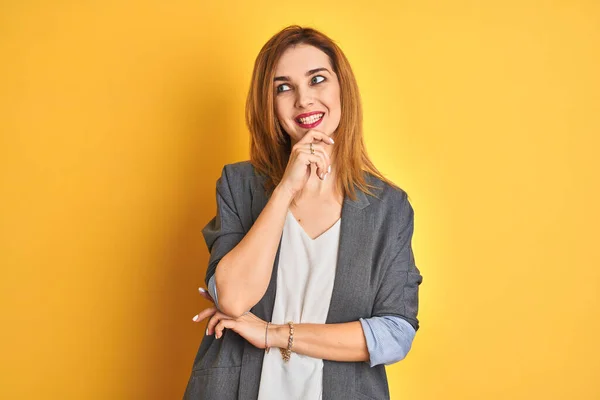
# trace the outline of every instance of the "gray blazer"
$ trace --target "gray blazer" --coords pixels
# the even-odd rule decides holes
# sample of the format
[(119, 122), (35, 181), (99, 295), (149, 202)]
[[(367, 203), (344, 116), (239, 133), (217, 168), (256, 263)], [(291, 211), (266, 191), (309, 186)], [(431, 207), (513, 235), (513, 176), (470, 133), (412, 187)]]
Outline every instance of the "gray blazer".
[[(367, 173), (366, 180), (379, 188), (375, 198), (357, 190), (357, 199), (353, 202), (347, 195), (342, 206), (339, 250), (332, 295), (326, 323), (342, 323), (375, 316), (393, 315), (403, 318), (418, 330), (418, 288), (423, 279), (416, 265), (411, 245), (413, 230), (413, 211), (405, 192), (396, 189)], [(256, 400), (258, 395), (264, 351), (255, 347), (232, 330), (226, 330), (219, 340), (212, 335), (203, 337), (192, 370), (184, 396), (184, 400)], [(240, 242), (257, 218), (268, 201), (264, 188), (264, 178), (256, 173), (252, 165), (247, 161), (225, 166), (217, 183), (217, 215), (203, 228), (203, 234), (210, 252), (210, 257), (206, 275), (206, 284), (215, 271), (219, 260)], [(324, 360), (323, 375), (323, 400), (390, 399), (386, 373), (383, 364), (371, 368), (366, 362), (341, 362)], [(269, 286), (263, 298), (250, 311), (265, 321), (271, 320), (275, 299), (279, 248), (276, 255)]]

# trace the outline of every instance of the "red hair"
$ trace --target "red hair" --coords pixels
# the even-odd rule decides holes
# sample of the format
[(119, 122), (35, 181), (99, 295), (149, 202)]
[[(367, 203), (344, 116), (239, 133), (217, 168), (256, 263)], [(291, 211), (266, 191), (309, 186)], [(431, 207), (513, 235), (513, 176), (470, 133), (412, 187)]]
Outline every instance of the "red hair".
[(392, 186), (397, 187), (380, 173), (368, 157), (363, 138), (362, 117), (362, 109), (358, 87), (349, 62), (339, 47), (329, 37), (314, 29), (294, 25), (285, 28), (273, 36), (263, 47), (256, 58), (246, 105), (246, 123), (251, 135), (250, 150), (250, 160), (257, 171), (267, 177), (265, 190), (270, 191), (281, 182), (291, 151), (291, 139), (282, 129), (276, 117), (274, 99), (275, 91), (274, 87), (275, 69), (281, 56), (288, 47), (300, 44), (312, 45), (327, 54), (340, 85), (341, 119), (338, 127), (333, 135), (335, 142), (332, 153), (332, 159), (336, 166), (337, 188), (344, 194), (348, 194), (351, 199), (355, 199), (355, 186), (366, 193), (372, 194), (369, 188), (375, 188), (366, 182), (363, 171), (368, 172)]

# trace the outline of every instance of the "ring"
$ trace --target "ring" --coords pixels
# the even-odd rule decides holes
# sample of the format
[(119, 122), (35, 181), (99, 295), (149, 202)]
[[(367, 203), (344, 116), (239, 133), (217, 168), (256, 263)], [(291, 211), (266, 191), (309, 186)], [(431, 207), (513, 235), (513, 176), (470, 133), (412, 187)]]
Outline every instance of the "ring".
[(313, 143), (310, 143), (310, 149), (311, 155), (314, 155), (315, 153), (313, 146)]

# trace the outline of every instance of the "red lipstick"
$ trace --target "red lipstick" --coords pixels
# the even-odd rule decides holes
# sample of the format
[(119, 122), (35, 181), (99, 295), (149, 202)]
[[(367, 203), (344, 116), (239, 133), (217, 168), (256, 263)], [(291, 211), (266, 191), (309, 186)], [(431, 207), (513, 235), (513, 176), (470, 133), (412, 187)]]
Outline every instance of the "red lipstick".
[[(313, 112), (301, 114), (295, 117), (294, 120), (299, 127), (306, 129), (310, 129), (315, 127), (319, 125), (323, 119), (325, 113), (320, 111), (316, 111), (314, 112)], [(317, 119), (317, 120), (311, 123), (304, 124), (299, 120), (301, 119), (309, 117), (313, 115), (320, 115), (318, 114), (322, 115), (321, 118)]]

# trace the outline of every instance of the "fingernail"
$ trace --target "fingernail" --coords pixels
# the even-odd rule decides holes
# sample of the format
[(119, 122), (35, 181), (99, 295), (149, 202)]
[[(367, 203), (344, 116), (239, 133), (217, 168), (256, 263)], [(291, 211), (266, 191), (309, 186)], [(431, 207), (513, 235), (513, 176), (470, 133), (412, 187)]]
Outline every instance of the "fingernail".
[(204, 288), (200, 287), (198, 290), (203, 293), (206, 293), (206, 290)]
[(208, 336), (209, 335), (208, 326), (206, 329), (206, 335)]
[(332, 144), (334, 143), (334, 140), (331, 138), (329, 138)]
[(197, 321), (199, 317), (199, 315), (195, 315), (193, 318), (193, 321)]
[(327, 176), (329, 173), (326, 173), (324, 176), (323, 180), (325, 180)]
[(328, 173), (332, 172), (331, 171), (331, 165), (329, 165), (328, 169)]

